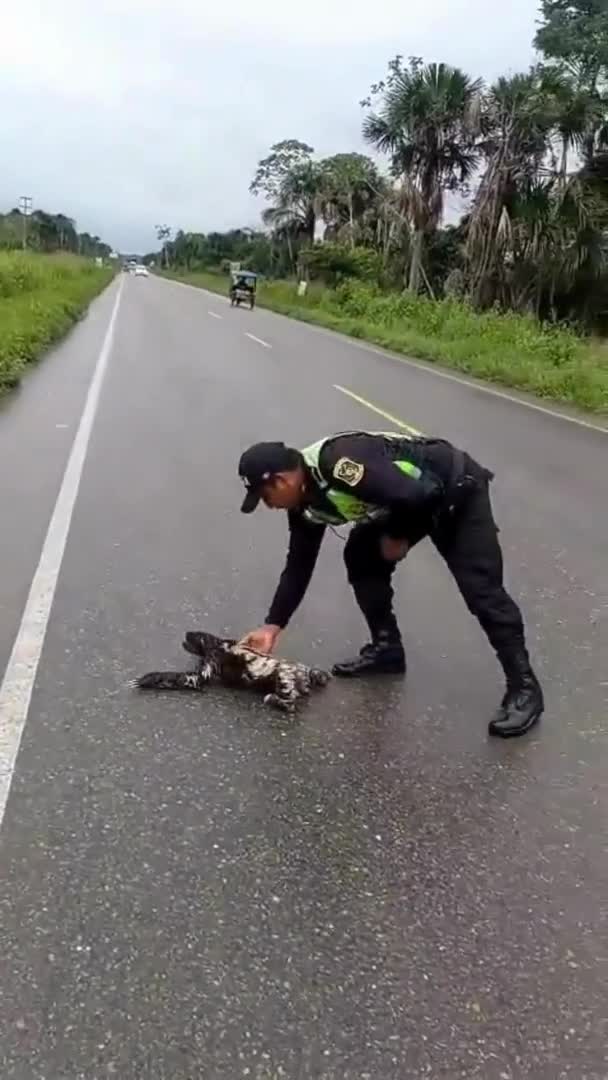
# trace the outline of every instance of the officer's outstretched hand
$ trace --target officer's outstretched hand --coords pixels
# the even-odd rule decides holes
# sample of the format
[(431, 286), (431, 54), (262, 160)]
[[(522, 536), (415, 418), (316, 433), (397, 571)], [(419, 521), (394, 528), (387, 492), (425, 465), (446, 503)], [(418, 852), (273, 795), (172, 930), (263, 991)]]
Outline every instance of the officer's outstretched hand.
[(240, 640), (239, 644), (252, 649), (260, 653), (269, 654), (274, 650), (276, 643), (281, 632), (281, 627), (269, 624), (263, 626), (248, 633)]

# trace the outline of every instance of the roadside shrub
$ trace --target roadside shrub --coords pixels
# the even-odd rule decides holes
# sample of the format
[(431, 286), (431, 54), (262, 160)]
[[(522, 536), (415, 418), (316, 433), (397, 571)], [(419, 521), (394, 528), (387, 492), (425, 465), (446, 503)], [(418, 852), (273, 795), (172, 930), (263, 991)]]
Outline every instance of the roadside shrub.
[(95, 295), (100, 292), (111, 279), (114, 270), (96, 266), (92, 261), (68, 255), (51, 256), (0, 252), (0, 392), (16, 385), (26, 365), (37, 359), (44, 350), (66, 332), (86, 308)]
[[(540, 396), (608, 414), (608, 349), (602, 344), (588, 342), (569, 329), (542, 325), (532, 317), (496, 311), (477, 312), (465, 301), (453, 296), (436, 301), (406, 292), (383, 292), (377, 285), (350, 277), (331, 290), (313, 282), (301, 298), (294, 282), (265, 282), (258, 289), (258, 303), (286, 315), (317, 323), (408, 356), (438, 363), (476, 377), (534, 393)], [(227, 288), (219, 275), (188, 275), (172, 274), (175, 278), (222, 292)]]

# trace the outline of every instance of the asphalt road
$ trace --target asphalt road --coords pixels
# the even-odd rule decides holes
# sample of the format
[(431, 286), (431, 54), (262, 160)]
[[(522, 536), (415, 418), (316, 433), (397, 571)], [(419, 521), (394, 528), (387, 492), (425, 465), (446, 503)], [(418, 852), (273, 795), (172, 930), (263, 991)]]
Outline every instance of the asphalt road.
[[(608, 436), (260, 310), (231, 310), (223, 299), (165, 281), (124, 280), (115, 331), (2, 828), (0, 1077), (4, 1080), (278, 1080), (371, 1080), (478, 1077), (488, 1080), (604, 1080), (608, 1075)], [(432, 546), (421, 544), (399, 572), (398, 605), (409, 657), (408, 680), (329, 685), (293, 723), (269, 715), (258, 703), (217, 690), (205, 697), (138, 695), (127, 681), (146, 669), (187, 660), (179, 646), (183, 629), (201, 626), (238, 635), (261, 620), (284, 560), (285, 521), (274, 513), (240, 516), (239, 450), (257, 438), (282, 437), (301, 445), (336, 429), (394, 426), (370, 405), (422, 430), (451, 437), (496, 471), (494, 494), (511, 588), (524, 607), (531, 650), (546, 690), (547, 716), (527, 738), (505, 742), (488, 739), (487, 720), (503, 690), (497, 664)], [(63, 346), (46, 359), (0, 411), (0, 673), (7, 664), (116, 296), (115, 283)], [(340, 539), (329, 533), (311, 589), (281, 648), (288, 655), (329, 665), (365, 637), (343, 575)]]

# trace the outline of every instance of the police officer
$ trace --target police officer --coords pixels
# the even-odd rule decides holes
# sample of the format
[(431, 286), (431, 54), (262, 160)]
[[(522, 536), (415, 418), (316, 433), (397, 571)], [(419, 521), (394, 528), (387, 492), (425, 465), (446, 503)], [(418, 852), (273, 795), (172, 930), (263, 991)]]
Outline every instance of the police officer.
[(506, 674), (506, 693), (489, 726), (490, 733), (504, 738), (524, 734), (539, 720), (544, 708), (542, 690), (529, 662), (521, 612), (503, 586), (503, 562), (490, 500), (489, 483), (494, 475), (461, 450), (442, 439), (358, 431), (330, 436), (300, 451), (279, 442), (258, 443), (242, 453), (238, 472), (247, 489), (241, 510), (250, 514), (262, 500), (266, 507), (287, 510), (290, 536), (287, 560), (263, 627), (248, 633), (242, 641), (261, 652), (270, 653), (307, 591), (327, 526), (355, 523), (345, 546), (344, 557), (348, 579), (370, 631), (370, 640), (356, 656), (334, 666), (335, 676), (353, 677), (376, 673), (406, 673), (406, 658), (393, 607), (392, 576), (397, 563), (423, 538), (429, 536), (448, 566), (470, 611), (477, 617)]

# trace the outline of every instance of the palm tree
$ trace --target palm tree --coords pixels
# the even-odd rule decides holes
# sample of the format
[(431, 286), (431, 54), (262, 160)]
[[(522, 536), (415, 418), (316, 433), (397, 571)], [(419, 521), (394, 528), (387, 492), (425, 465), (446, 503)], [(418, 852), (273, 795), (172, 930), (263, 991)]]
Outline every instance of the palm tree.
[(59, 244), (60, 248), (72, 251), (76, 251), (78, 247), (76, 224), (74, 219), (60, 213), (53, 216), (55, 221), (59, 237)]
[(569, 158), (572, 151), (587, 158), (593, 156), (596, 146), (600, 146), (608, 137), (608, 128), (606, 124), (607, 103), (597, 89), (590, 90), (584, 83), (585, 74), (577, 64), (541, 68), (541, 88), (551, 102), (555, 116), (555, 130), (560, 152), (559, 172), (563, 184), (567, 182)]
[(482, 150), (486, 165), (471, 211), (467, 240), (467, 260), (469, 268), (471, 296), (475, 304), (484, 306), (500, 295), (504, 285), (505, 260), (511, 244), (513, 207), (517, 197), (539, 179), (548, 151), (555, 118), (548, 96), (540, 81), (538, 71), (499, 79), (485, 97), (482, 124), (484, 135)]
[(444, 64), (423, 65), (420, 60), (411, 60), (409, 68), (403, 68), (399, 58), (391, 63), (388, 81), (378, 88), (383, 97), (380, 109), (366, 117), (363, 128), (364, 138), (378, 149), (390, 155), (392, 173), (400, 178), (403, 204), (412, 228), (412, 247), (409, 274), (409, 289), (419, 291), (425, 238), (437, 229), (443, 215), (445, 193), (464, 187), (473, 174), (478, 160), (478, 128), (481, 81), (472, 79), (461, 70)]
[(172, 228), (163, 224), (158, 224), (154, 226), (158, 239), (161, 243), (161, 258), (165, 267), (169, 267), (169, 246), (171, 239)]
[(597, 94), (582, 90), (574, 69), (538, 67), (509, 79), (500, 79), (485, 96), (483, 121), (485, 170), (473, 205), (468, 226), (467, 257), (471, 298), (476, 305), (485, 306), (497, 300), (505, 306), (555, 314), (557, 293), (567, 294), (585, 267), (591, 281), (601, 261), (602, 200), (584, 177), (569, 172), (569, 161), (572, 151), (588, 160), (588, 147), (599, 145), (604, 105)]
[(342, 153), (323, 160), (320, 164), (321, 178), (321, 211), (327, 227), (331, 234), (339, 241), (346, 239), (351, 249), (355, 247), (360, 234), (363, 215), (375, 199), (375, 190), (379, 183), (377, 171), (371, 159), (358, 153)]
[(263, 211), (262, 218), (265, 224), (270, 227), (275, 234), (280, 232), (285, 238), (288, 246), (291, 265), (295, 268), (294, 247), (300, 239), (312, 245), (314, 238), (317, 218), (322, 202), (322, 175), (318, 163), (307, 161), (295, 166), (282, 177), (277, 192), (275, 204)]
[(60, 245), (60, 235), (56, 216), (49, 213), (43, 210), (36, 210), (32, 216), (32, 243), (34, 243), (34, 236), (36, 245), (43, 251), (48, 252), (55, 251)]

